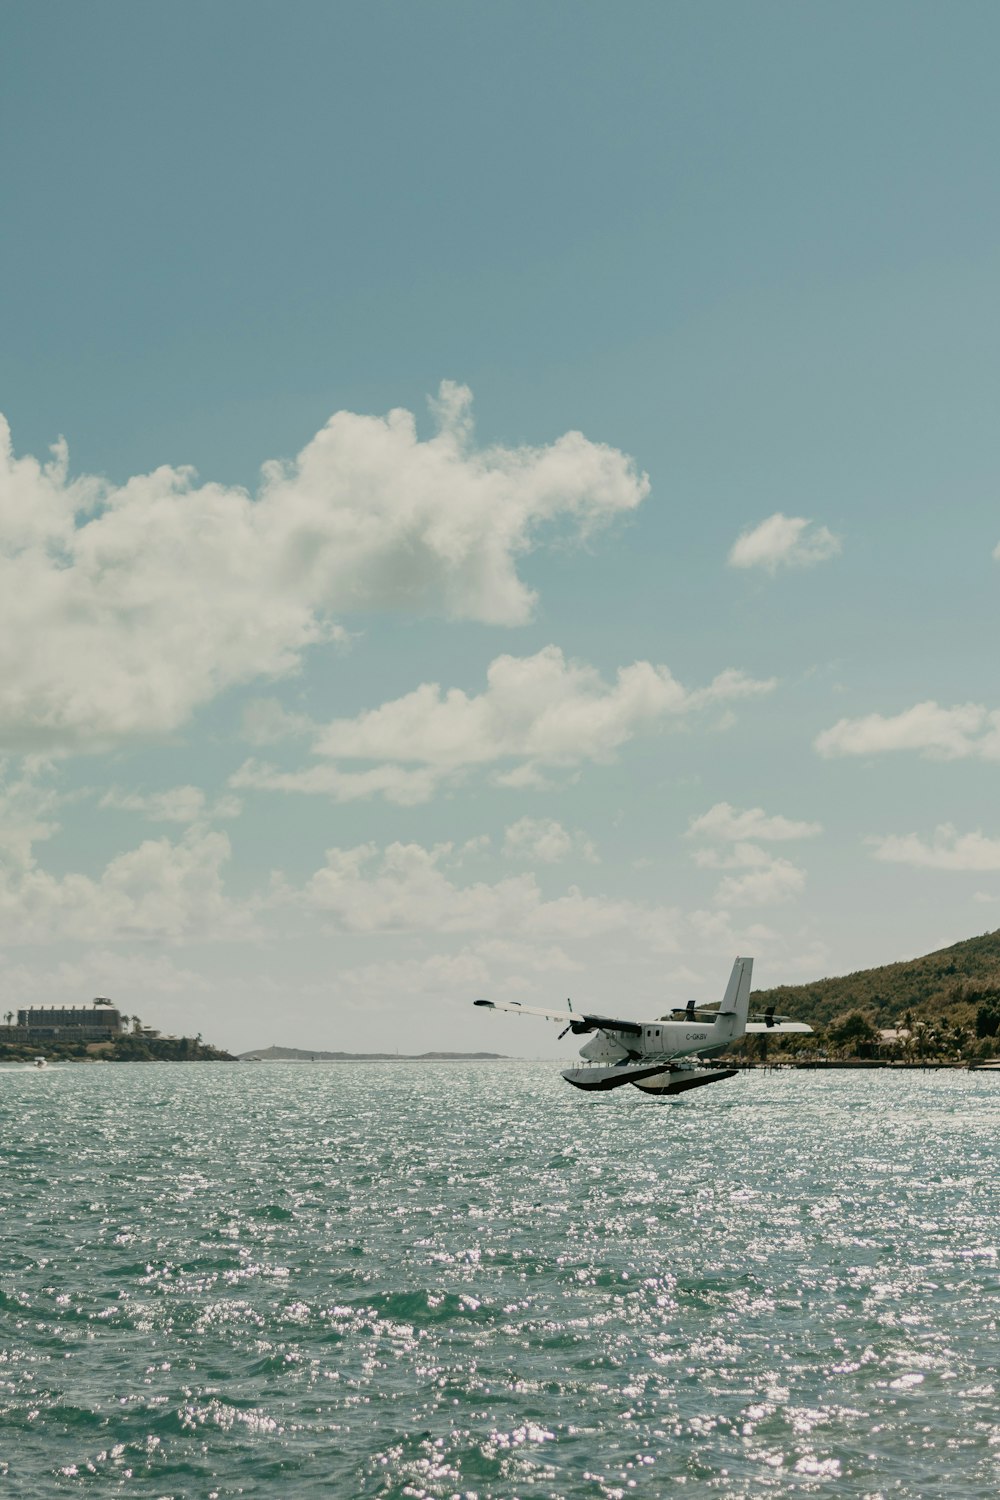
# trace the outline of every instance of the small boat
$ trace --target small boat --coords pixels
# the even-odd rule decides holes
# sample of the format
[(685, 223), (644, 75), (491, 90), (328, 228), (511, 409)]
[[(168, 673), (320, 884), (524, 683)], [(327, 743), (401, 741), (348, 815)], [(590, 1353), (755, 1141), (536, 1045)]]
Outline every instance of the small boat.
[(37, 1069), (43, 1069), (48, 1066), (47, 1059), (42, 1055), (34, 1057), (32, 1066)]

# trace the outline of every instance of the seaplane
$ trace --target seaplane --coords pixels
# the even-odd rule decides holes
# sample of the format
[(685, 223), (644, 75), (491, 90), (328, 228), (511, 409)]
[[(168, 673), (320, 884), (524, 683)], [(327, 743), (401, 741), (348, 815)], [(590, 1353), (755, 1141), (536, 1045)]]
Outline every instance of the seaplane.
[(749, 1034), (775, 1035), (812, 1032), (810, 1025), (775, 1014), (775, 1006), (767, 1008), (759, 1019), (749, 1020), (749, 1003), (753, 958), (737, 957), (723, 999), (699, 1007), (693, 1000), (652, 1021), (627, 1020), (572, 1010), (552, 1010), (484, 999), (474, 1000), (475, 1006), (522, 1015), (538, 1016), (564, 1024), (559, 1039), (568, 1033), (593, 1036), (579, 1051), (587, 1065), (563, 1070), (562, 1077), (573, 1086), (589, 1092), (604, 1092), (630, 1085), (651, 1096), (664, 1098), (731, 1078), (739, 1071), (734, 1067), (706, 1065), (704, 1059), (715, 1057)]

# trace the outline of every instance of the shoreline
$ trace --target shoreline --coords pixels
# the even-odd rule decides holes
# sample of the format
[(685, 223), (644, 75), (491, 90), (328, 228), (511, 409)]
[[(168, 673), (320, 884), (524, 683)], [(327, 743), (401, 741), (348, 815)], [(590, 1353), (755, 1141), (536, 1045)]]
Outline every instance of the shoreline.
[(897, 1072), (910, 1071), (937, 1071), (1000, 1072), (1000, 1060), (978, 1061), (938, 1061), (908, 1062), (862, 1059), (845, 1059), (838, 1060), (758, 1062), (754, 1061), (732, 1063), (740, 1071), (764, 1070), (769, 1071), (830, 1070), (889, 1070)]

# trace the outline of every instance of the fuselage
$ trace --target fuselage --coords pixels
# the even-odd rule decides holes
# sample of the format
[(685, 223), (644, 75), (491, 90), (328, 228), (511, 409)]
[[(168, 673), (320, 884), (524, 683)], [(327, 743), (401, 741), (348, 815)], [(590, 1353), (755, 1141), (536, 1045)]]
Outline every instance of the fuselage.
[(643, 1024), (640, 1032), (627, 1034), (609, 1029), (599, 1030), (580, 1050), (580, 1055), (590, 1061), (608, 1063), (631, 1061), (664, 1060), (696, 1054), (705, 1054), (724, 1049), (744, 1033), (733, 1014), (718, 1017), (714, 1022), (658, 1020)]

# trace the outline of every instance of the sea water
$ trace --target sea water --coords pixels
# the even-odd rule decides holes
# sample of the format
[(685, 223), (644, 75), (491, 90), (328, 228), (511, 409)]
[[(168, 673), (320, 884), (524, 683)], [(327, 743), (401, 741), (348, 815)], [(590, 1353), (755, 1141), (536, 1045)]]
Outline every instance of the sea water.
[(755, 1072), (664, 1103), (627, 1089), (601, 1097), (572, 1092), (547, 1063), (72, 1066), (0, 1070), (0, 1493), (20, 1497), (487, 1497), (804, 1496), (978, 1500), (1000, 1490), (999, 1077), (955, 1072)]

